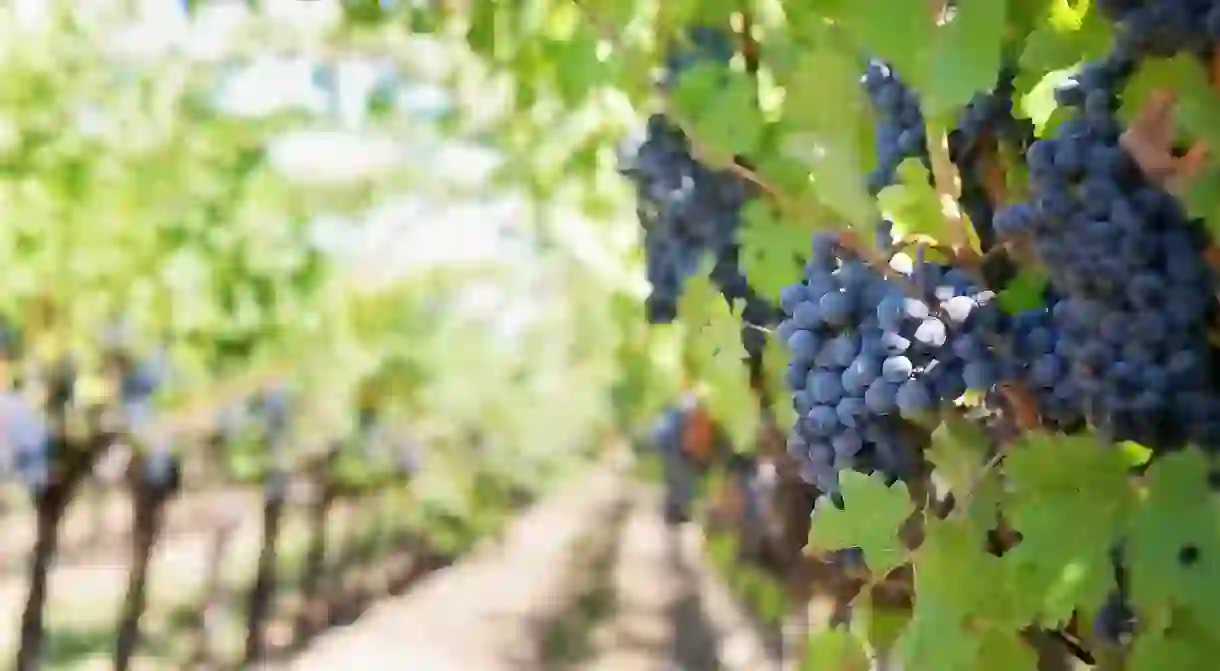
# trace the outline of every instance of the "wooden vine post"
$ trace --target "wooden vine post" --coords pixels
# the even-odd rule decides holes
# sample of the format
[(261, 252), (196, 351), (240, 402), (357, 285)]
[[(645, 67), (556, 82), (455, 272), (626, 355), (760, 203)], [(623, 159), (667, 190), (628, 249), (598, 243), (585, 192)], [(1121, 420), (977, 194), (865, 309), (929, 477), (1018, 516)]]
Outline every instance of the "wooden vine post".
[[(265, 657), (266, 647), (265, 627), (273, 606), (278, 570), (278, 541), (289, 488), (289, 474), (279, 460), (273, 458), (265, 485), (262, 521), (262, 543), (257, 565), (255, 581), (249, 593), (244, 661), (248, 666), (257, 663)], [(272, 438), (272, 453), (278, 453), (282, 448), (278, 443), (283, 439), (277, 436)]]
[(154, 547), (160, 534), (166, 505), (180, 485), (180, 473), (176, 459), (170, 464), (172, 470), (166, 474), (150, 473), (150, 461), (143, 455), (134, 455), (128, 469), (134, 521), (132, 533), (132, 566), (116, 639), (114, 671), (127, 671), (139, 643), (140, 621), (146, 608), (148, 574)]
[(309, 544), (303, 568), (301, 587), (303, 607), (295, 622), (294, 645), (299, 649), (313, 632), (325, 625), (329, 617), (327, 596), (323, 587), (326, 568), (328, 518), (336, 497), (336, 489), (332, 470), (341, 446), (340, 442), (336, 441), (331, 443), (323, 457), (315, 462), (312, 471), (312, 479), (315, 486), (314, 497), (309, 510)]
[(35, 671), (42, 668), (42, 657), (45, 634), (45, 606), (47, 598), (49, 576), (58, 548), (60, 526), (68, 505), (79, 486), (103, 452), (114, 442), (115, 434), (104, 426), (107, 419), (100, 408), (93, 407), (86, 410), (86, 435), (77, 441), (67, 435), (67, 403), (52, 403), (49, 424), (51, 434), (48, 446), (48, 471), (46, 484), (32, 492), (36, 514), (36, 536), (28, 576), (28, 594), (21, 620), (19, 645), (14, 664), (15, 671)]

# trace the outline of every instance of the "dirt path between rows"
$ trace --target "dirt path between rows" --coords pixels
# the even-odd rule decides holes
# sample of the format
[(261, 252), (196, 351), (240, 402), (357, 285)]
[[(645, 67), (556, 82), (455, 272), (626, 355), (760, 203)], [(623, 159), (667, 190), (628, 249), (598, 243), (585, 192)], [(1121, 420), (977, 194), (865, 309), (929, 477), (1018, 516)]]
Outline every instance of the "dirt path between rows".
[(775, 652), (768, 649), (750, 617), (746, 615), (703, 559), (698, 530), (690, 524), (671, 528), (663, 522), (660, 498), (651, 489), (639, 488), (632, 498), (636, 502), (624, 532), (615, 579), (617, 614), (596, 633), (599, 654), (582, 670), (586, 671), (780, 671)]
[(523, 671), (544, 668), (544, 647), (539, 637), (541, 624), (553, 620), (568, 598), (564, 578), (566, 566), (590, 521), (602, 520), (624, 494), (624, 475), (618, 470), (597, 472), (575, 483), (526, 512), (509, 527), (503, 543), (470, 556), (451, 567), (424, 579), (407, 594), (374, 607), (351, 625), (323, 635), (286, 668), (305, 670), (361, 669), (371, 671)]
[[(510, 528), (503, 546), (465, 560), (424, 580), (407, 594), (375, 607), (350, 626), (327, 634), (287, 667), (304, 671), (355, 668), (380, 671), (778, 671), (782, 668), (751, 622), (703, 562), (697, 531), (693, 527), (671, 528), (663, 522), (658, 494), (620, 474), (601, 473), (564, 491), (527, 512)], [(544, 641), (550, 623), (586, 617), (571, 610), (575, 592), (589, 592), (590, 586), (571, 585), (572, 563), (595, 561), (578, 550), (591, 534), (616, 534), (619, 546), (611, 549), (610, 571), (602, 578), (613, 593), (611, 607), (600, 622), (590, 622), (588, 653), (580, 660), (549, 659)], [(626, 502), (627, 510), (621, 526), (608, 524), (606, 511)]]

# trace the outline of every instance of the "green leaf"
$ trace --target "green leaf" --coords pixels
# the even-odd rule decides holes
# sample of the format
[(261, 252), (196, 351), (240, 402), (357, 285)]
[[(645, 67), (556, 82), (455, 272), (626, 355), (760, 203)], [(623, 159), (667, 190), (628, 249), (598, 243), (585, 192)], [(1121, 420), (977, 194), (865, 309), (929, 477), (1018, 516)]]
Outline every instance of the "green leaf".
[(964, 106), (977, 92), (990, 90), (994, 87), (1001, 62), (1001, 53), (1008, 9), (1008, 0), (994, 0), (987, 2), (967, 2), (959, 4), (952, 20), (937, 30), (936, 41), (931, 50), (932, 74), (920, 99), (925, 117), (938, 117)]
[(841, 22), (857, 41), (859, 50), (886, 60), (908, 84), (923, 91), (925, 59), (935, 31), (928, 3), (923, 0), (851, 0), (843, 3)]
[(1193, 448), (1186, 451), (1160, 456), (1150, 467), (1146, 475), (1146, 488), (1131, 523), (1126, 557), (1130, 574), (1130, 591), (1133, 601), (1140, 613), (1163, 611), (1174, 606), (1191, 610), (1200, 620), (1214, 622), (1220, 615), (1220, 603), (1214, 597), (1220, 587), (1220, 518), (1217, 514), (1215, 497), (1207, 483), (1214, 464), (1199, 451)]
[(998, 295), (998, 303), (1005, 312), (1013, 314), (1045, 305), (1043, 295), (1048, 281), (1044, 273), (1035, 267), (1023, 267), (1017, 274)]
[(1019, 564), (1032, 595), (1042, 595), (1040, 610), (1053, 622), (1063, 621), (1077, 607), (1101, 603), (1113, 581), (1108, 554), (1109, 549), (1120, 537), (1132, 503), (1126, 462), (1120, 451), (1098, 443), (1093, 437), (1071, 438), (1036, 437), (1014, 446), (1005, 463), (1010, 496), (1005, 512), (1014, 529), (1022, 534), (1021, 544), (1005, 555), (1005, 560)]
[(1152, 450), (1134, 441), (1124, 441), (1117, 446), (1124, 456), (1125, 462), (1129, 467), (1134, 468), (1142, 466), (1150, 461), (1153, 455)]
[(935, 467), (935, 474), (947, 482), (950, 490), (960, 497), (978, 483), (987, 460), (987, 448), (991, 442), (981, 427), (959, 419), (947, 418), (932, 434), (932, 444), (926, 455)]
[(860, 641), (848, 631), (841, 629), (828, 629), (811, 636), (807, 642), (801, 667), (802, 671), (821, 671), (833, 669), (837, 671), (868, 671), (873, 667)]
[(792, 427), (796, 420), (796, 414), (791, 401), (791, 391), (787, 383), (786, 374), (789, 357), (786, 343), (781, 342), (771, 333), (768, 338), (766, 347), (763, 354), (763, 367), (767, 388), (770, 393), (770, 397), (774, 400), (772, 407), (778, 427)]
[(1002, 492), (997, 467), (985, 471), (988, 461), (988, 448), (992, 441), (980, 427), (960, 419), (947, 418), (932, 434), (932, 445), (925, 454), (935, 467), (935, 476), (946, 483), (950, 491), (955, 494), (956, 506), (953, 513), (954, 517), (964, 518), (979, 529), (988, 530), (994, 528), (997, 524)]
[(914, 615), (900, 636), (895, 646), (904, 669), (910, 671), (975, 671), (979, 668), (975, 664), (982, 646), (980, 638), (964, 631), (961, 626), (961, 615), (953, 611), (943, 612), (934, 604), (919, 601)]
[(873, 650), (883, 653), (887, 652), (892, 648), (911, 619), (911, 614), (906, 608), (880, 607), (874, 604), (869, 590), (862, 590), (852, 602), (851, 617), (851, 631), (862, 633)]
[(689, 128), (700, 145), (708, 147), (726, 161), (734, 155), (753, 154), (763, 138), (764, 124), (757, 100), (757, 86), (755, 80), (746, 73), (733, 71), (717, 64), (699, 64), (684, 72), (677, 87), (671, 96), (671, 102), (683, 120), (689, 120)]
[[(974, 669), (981, 643), (978, 637), (966, 631), (967, 623), (973, 619), (986, 620), (986, 616), (1009, 602), (1005, 593), (1012, 585), (1000, 573), (999, 559), (983, 552), (983, 531), (964, 520), (939, 520), (927, 519), (924, 542), (914, 557), (914, 588), (918, 595), (911, 620), (895, 645), (906, 668), (918, 670), (963, 671)], [(970, 571), (963, 571), (962, 566), (970, 566)]]
[(1054, 0), (1048, 4), (1051, 10), (1047, 16), (1047, 20), (1041, 21), (1026, 37), (1019, 61), (1020, 73), (1017, 83), (1019, 91), (1027, 91), (1033, 83), (1039, 81), (1049, 72), (1074, 68), (1081, 62), (1104, 54), (1111, 44), (1111, 30), (1109, 22), (1090, 9), (1090, 3), (1070, 3)]
[(792, 66), (776, 71), (777, 81), (786, 91), (785, 114), (779, 138), (779, 149), (785, 157), (798, 161), (808, 169), (819, 201), (851, 224), (870, 227), (876, 218), (875, 204), (865, 189), (863, 175), (872, 161), (871, 118), (860, 84), (860, 61), (838, 33), (824, 25), (817, 28), (815, 46), (794, 58)]
[(599, 83), (604, 75), (604, 67), (597, 57), (598, 38), (585, 23), (579, 23), (573, 34), (560, 41), (546, 43), (548, 61), (553, 64), (555, 86), (565, 105), (575, 108), (584, 102), (593, 86)]
[(498, 40), (497, 11), (498, 4), (493, 3), (482, 3), (473, 7), (469, 19), (469, 26), (466, 36), (467, 43), (475, 53), (488, 57), (494, 60), (497, 55)]
[[(621, 34), (625, 32), (628, 25), (636, 16), (640, 10), (640, 2), (636, 0), (583, 0), (577, 9), (585, 9), (588, 16), (597, 17), (598, 27), (610, 30), (614, 34)], [(689, 0), (682, 0), (666, 4), (670, 7), (677, 6), (693, 7), (694, 3)], [(587, 21), (586, 17), (582, 15), (581, 20)]]
[(1020, 39), (1028, 36), (1033, 30), (1042, 25), (1049, 11), (1051, 4), (1059, 0), (1028, 0), (1024, 2), (1011, 3), (1009, 10), (1010, 17), (1009, 22), (1014, 34), (1012, 39)]
[(689, 280), (679, 304), (679, 317), (686, 332), (685, 353), (696, 377), (707, 386), (707, 403), (709, 411), (726, 429), (733, 444), (744, 448), (753, 445), (758, 428), (757, 404), (750, 391), (747, 367), (743, 364), (746, 354), (741, 339), (741, 322), (708, 280), (706, 273), (699, 273)]
[(772, 204), (763, 200), (756, 200), (746, 205), (742, 213), (743, 225), (740, 230), (741, 249), (740, 254), (740, 264), (752, 287), (773, 302), (777, 302), (781, 288), (800, 281), (803, 259), (808, 252), (810, 233), (777, 218)]
[(1037, 654), (1020, 636), (1016, 630), (1005, 630), (991, 629), (982, 634), (980, 644), (978, 668), (985, 668), (989, 671), (1038, 671), (1039, 667)]
[(881, 474), (870, 476), (852, 471), (840, 473), (840, 483), (844, 509), (840, 510), (827, 498), (820, 499), (813, 512), (808, 546), (812, 551), (822, 552), (859, 547), (863, 553), (867, 565), (875, 576), (883, 576), (905, 560), (906, 551), (898, 536), (899, 528), (914, 510), (906, 485), (896, 483), (887, 487)]
[(907, 159), (898, 168), (898, 178), (894, 184), (885, 188), (878, 194), (877, 201), (883, 215), (894, 222), (896, 232), (903, 236), (916, 235), (925, 235), (935, 239), (943, 239), (947, 224), (937, 192), (929, 182), (929, 172), (918, 159)]
[(1199, 638), (1184, 635), (1173, 630), (1165, 631), (1158, 630), (1145, 633), (1137, 636), (1132, 644), (1128, 663), (1123, 668), (1129, 671), (1159, 671), (1163, 669), (1197, 669), (1201, 670), (1214, 668), (1216, 651), (1200, 644)]

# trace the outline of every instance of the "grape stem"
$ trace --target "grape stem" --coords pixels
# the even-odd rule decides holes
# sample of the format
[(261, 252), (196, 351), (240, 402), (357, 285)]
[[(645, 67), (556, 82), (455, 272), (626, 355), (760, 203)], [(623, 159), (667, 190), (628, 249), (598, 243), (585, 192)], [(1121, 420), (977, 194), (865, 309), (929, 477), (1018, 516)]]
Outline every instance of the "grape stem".
[(1074, 640), (1065, 633), (1058, 630), (1046, 630), (1048, 635), (1067, 649), (1070, 654), (1082, 662), (1091, 666), (1096, 663), (1094, 656), (1077, 641)]
[(741, 28), (742, 44), (741, 49), (745, 64), (746, 72), (753, 76), (757, 76), (761, 62), (761, 46), (754, 36), (753, 31), (754, 22), (753, 15), (749, 2), (743, 2), (741, 12)]
[(960, 198), (960, 176), (949, 155), (947, 132), (939, 123), (928, 123), (927, 146), (935, 187), (940, 203), (942, 213), (949, 225), (950, 244), (955, 251), (955, 257), (974, 252), (969, 246), (969, 234), (967, 228), (967, 221), (961, 212), (958, 202)]
[(995, 144), (990, 144), (980, 149), (979, 160), (983, 187), (992, 206), (997, 209), (1005, 203), (1008, 187), (999, 152)]

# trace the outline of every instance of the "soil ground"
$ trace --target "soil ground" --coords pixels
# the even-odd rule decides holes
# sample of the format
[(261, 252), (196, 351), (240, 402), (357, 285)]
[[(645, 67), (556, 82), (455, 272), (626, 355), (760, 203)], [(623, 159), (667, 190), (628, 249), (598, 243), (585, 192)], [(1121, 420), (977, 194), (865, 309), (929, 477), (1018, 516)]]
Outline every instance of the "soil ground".
[[(693, 527), (668, 527), (663, 521), (658, 493), (617, 473), (602, 473), (541, 503), (515, 522), (502, 545), (434, 574), (407, 593), (376, 606), (351, 625), (325, 635), (287, 667), (303, 671), (341, 669), (436, 671), (531, 671), (540, 670), (625, 671), (779, 671), (781, 665), (763, 643), (763, 639), (704, 564)], [(556, 630), (568, 638), (588, 639), (555, 644)]]

